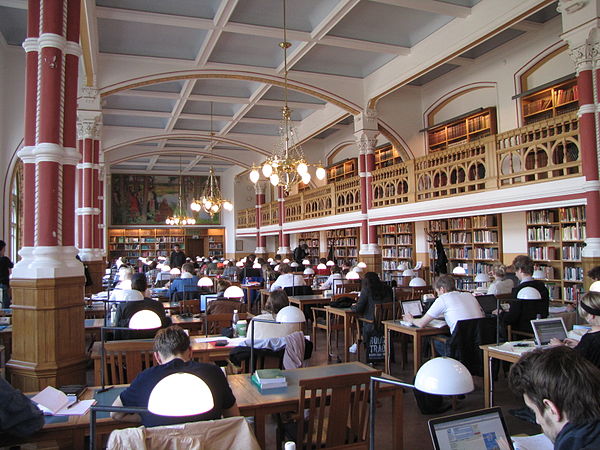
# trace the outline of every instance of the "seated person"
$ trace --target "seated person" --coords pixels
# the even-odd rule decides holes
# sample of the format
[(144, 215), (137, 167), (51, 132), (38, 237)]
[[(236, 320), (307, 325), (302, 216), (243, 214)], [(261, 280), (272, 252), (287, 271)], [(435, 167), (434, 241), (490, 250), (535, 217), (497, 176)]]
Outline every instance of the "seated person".
[(506, 266), (499, 263), (495, 263), (492, 268), (492, 273), (494, 280), (489, 286), (487, 290), (487, 294), (500, 295), (510, 294), (515, 286), (512, 280), (508, 278), (505, 278), (506, 272)]
[(225, 266), (222, 276), (225, 278), (231, 279), (235, 279), (237, 276), (237, 269), (235, 266), (233, 261), (228, 261), (226, 265)]
[[(224, 374), (220, 368), (214, 364), (196, 362), (191, 359), (192, 355), (189, 338), (182, 328), (178, 326), (172, 326), (159, 331), (154, 340), (154, 357), (159, 365), (148, 368), (139, 374), (128, 388), (124, 390), (114, 402), (112, 406), (141, 407), (147, 407), (150, 394), (158, 382), (169, 375), (177, 373), (190, 373), (198, 376), (206, 383), (212, 392), (214, 403), (213, 409), (203, 414), (193, 416), (175, 417), (160, 416), (150, 413), (142, 413), (141, 418), (142, 424), (147, 427), (167, 425), (190, 422), (219, 419), (225, 417), (239, 416), (239, 410), (234, 396)], [(141, 417), (137, 414), (111, 413), (112, 419), (139, 422)]]
[(337, 266), (333, 266), (331, 269), (331, 273), (325, 282), (321, 285), (321, 289), (330, 290), (334, 291), (336, 285), (342, 284), (344, 283), (344, 279), (341, 272), (341, 268)]
[[(358, 315), (372, 321), (375, 319), (375, 304), (391, 302), (393, 298), (392, 288), (381, 281), (377, 273), (373, 272), (367, 272), (364, 277), (361, 283), (361, 289), (358, 301), (352, 308)], [(366, 322), (362, 324), (363, 341), (365, 346), (369, 344), (370, 337), (375, 330), (375, 324)]]
[(177, 300), (193, 298), (197, 298), (199, 295), (198, 285), (199, 278), (194, 273), (194, 268), (192, 263), (185, 263), (182, 267), (181, 277), (172, 281), (169, 287), (169, 297), (173, 300)]
[(133, 267), (129, 266), (121, 266), (118, 273), (117, 277), (118, 281), (115, 287), (110, 296), (110, 300), (117, 301), (123, 301), (125, 296), (123, 291), (131, 290), (131, 279), (134, 273)]
[[(510, 302), (510, 307), (507, 312), (499, 311), (501, 320), (504, 326), (511, 325), (513, 329), (520, 331), (532, 333), (530, 321), (538, 317), (545, 318), (548, 316), (549, 306), (549, 293), (543, 281), (533, 279), (532, 275), (534, 270), (534, 265), (532, 259), (524, 255), (520, 255), (515, 258), (513, 262), (516, 272), (515, 272), (520, 281), (519, 285), (513, 289), (512, 294), (516, 300)], [(532, 287), (538, 291), (541, 296), (541, 300), (518, 300), (519, 291), (526, 287)], [(494, 311), (495, 315), (498, 311)]]
[[(329, 267), (326, 266), (327, 260), (326, 258), (320, 258), (319, 260), (319, 264), (316, 268), (315, 270), (315, 274), (318, 275), (323, 276), (327, 276), (331, 274), (332, 272)], [(318, 266), (322, 264), (325, 265), (325, 268), (318, 268), (320, 267)], [(341, 269), (340, 272), (341, 274)]]
[(591, 325), (591, 330), (581, 337), (580, 341), (568, 338), (562, 342), (555, 338), (552, 339), (550, 343), (555, 346), (561, 345), (565, 345), (573, 349), (591, 362), (596, 366), (600, 368), (600, 292), (588, 292), (580, 300), (578, 306), (578, 314)]
[[(458, 321), (485, 317), (481, 307), (474, 296), (468, 292), (462, 292), (456, 291), (456, 283), (454, 278), (450, 275), (441, 275), (435, 280), (434, 287), (438, 297), (422, 318), (416, 319), (410, 314), (404, 314), (403, 319), (418, 327), (424, 327), (435, 318), (443, 318), (449, 326), (451, 334), (453, 332)], [(436, 347), (436, 350), (441, 356), (445, 356), (449, 353), (444, 342), (433, 341)]]
[(272, 292), (279, 289), (283, 289), (287, 287), (302, 286), (306, 286), (304, 278), (302, 274), (296, 274), (292, 273), (292, 267), (288, 264), (282, 263), (279, 267), (279, 271), (281, 274), (270, 287), (270, 291)]
[[(286, 336), (296, 331), (301, 331), (304, 324), (300, 323), (278, 324), (257, 322), (251, 321), (248, 327), (247, 336), (251, 337), (252, 328), (256, 325), (254, 339), (266, 339)], [(283, 290), (278, 290), (270, 293), (265, 305), (265, 311), (254, 318), (258, 319), (275, 321), (278, 312), (283, 308), (289, 305), (288, 296)]]
[(515, 394), (522, 396), (526, 405), (535, 413), (536, 422), (541, 426), (544, 433), (554, 444), (554, 449), (560, 450), (591, 449), (600, 449), (600, 398), (597, 394), (600, 390), (600, 370), (576, 352), (561, 346), (548, 349), (536, 349), (525, 353), (511, 368), (508, 379), (509, 385)]
[(224, 293), (227, 288), (231, 286), (231, 281), (221, 278), (217, 280), (217, 299), (209, 301), (206, 308), (206, 315), (215, 314), (233, 313), (234, 310), (238, 310), (238, 312), (243, 312), (245, 309), (245, 304), (238, 299), (229, 299), (224, 297)]
[(4, 379), (0, 377), (0, 432), (4, 432), (19, 437), (23, 437), (31, 435), (40, 430), (44, 425), (44, 417), (42, 411), (27, 397), (12, 386)]
[[(137, 311), (148, 310), (155, 312), (161, 320), (161, 328), (168, 327), (171, 323), (170, 317), (167, 317), (162, 303), (147, 297), (143, 297), (143, 293), (147, 290), (147, 283), (145, 274), (138, 273), (133, 275), (131, 283), (133, 290), (138, 291), (142, 296), (142, 300), (134, 300), (122, 302), (118, 305), (115, 318), (115, 326), (122, 327), (128, 327), (130, 320)], [(118, 332), (117, 337), (121, 339), (140, 338), (151, 338), (155, 335), (155, 330), (149, 330), (146, 332)]]

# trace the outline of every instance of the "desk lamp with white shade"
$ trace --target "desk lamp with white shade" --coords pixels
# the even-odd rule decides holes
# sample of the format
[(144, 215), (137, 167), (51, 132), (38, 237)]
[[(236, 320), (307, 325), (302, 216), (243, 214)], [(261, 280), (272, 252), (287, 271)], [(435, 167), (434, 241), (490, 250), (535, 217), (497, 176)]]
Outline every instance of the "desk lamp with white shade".
[(474, 279), (475, 283), (479, 285), (481, 285), (477, 287), (486, 288), (487, 288), (487, 283), (489, 283), (490, 279), (488, 274), (484, 272), (479, 272), (481, 273), (477, 273)]
[(591, 292), (600, 292), (600, 281), (595, 281), (590, 285), (589, 290)]
[(534, 279), (539, 280), (544, 280), (547, 278), (545, 273), (544, 270), (539, 269), (535, 269), (532, 275), (533, 280)]

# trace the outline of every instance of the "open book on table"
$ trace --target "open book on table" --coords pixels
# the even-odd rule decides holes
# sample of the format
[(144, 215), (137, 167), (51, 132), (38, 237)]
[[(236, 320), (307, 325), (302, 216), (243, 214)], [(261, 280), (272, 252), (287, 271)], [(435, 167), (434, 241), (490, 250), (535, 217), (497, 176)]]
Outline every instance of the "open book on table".
[(75, 396), (69, 396), (54, 387), (49, 386), (31, 398), (44, 413), (46, 415), (55, 415), (59, 416), (72, 415), (83, 415), (87, 413), (90, 408), (96, 401), (92, 399), (88, 400), (80, 400)]

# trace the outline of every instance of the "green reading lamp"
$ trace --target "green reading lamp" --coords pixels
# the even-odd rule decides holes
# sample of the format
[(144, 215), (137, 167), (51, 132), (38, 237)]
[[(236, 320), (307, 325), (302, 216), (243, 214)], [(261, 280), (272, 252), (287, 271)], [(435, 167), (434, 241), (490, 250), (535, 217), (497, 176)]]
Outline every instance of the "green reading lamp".
[(464, 394), (474, 391), (474, 386), (472, 376), (466, 367), (461, 363), (455, 359), (444, 357), (439, 357), (430, 360), (421, 366), (416, 375), (414, 385), (397, 380), (375, 376), (370, 377), (370, 402), (369, 406), (370, 420), (370, 427), (369, 446), (370, 450), (375, 450), (375, 423), (376, 401), (375, 382), (390, 384), (411, 389), (415, 389), (429, 394), (450, 396)]

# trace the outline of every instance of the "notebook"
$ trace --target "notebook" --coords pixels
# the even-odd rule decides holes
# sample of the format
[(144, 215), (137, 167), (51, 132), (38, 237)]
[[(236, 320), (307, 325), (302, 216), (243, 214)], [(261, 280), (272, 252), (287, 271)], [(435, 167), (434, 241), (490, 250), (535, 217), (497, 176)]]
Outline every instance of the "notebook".
[(418, 318), (423, 315), (423, 310), (422, 305), (420, 300), (409, 300), (407, 301), (402, 301), (401, 303), (403, 314), (410, 314), (414, 317)]
[(490, 294), (486, 295), (479, 295), (475, 296), (483, 311), (487, 315), (491, 315), (493, 311), (498, 307), (496, 295)]
[(504, 438), (508, 444), (509, 448), (513, 449), (512, 442), (505, 423), (500, 406), (473, 411), (455, 415), (432, 419), (428, 423), (433, 445), (435, 450), (459, 450), (482, 449), (498, 449), (498, 438)]
[(552, 338), (556, 338), (562, 341), (567, 338), (567, 331), (562, 317), (555, 318), (551, 318), (531, 320), (531, 323), (534, 333), (536, 345), (541, 346), (548, 345)]

